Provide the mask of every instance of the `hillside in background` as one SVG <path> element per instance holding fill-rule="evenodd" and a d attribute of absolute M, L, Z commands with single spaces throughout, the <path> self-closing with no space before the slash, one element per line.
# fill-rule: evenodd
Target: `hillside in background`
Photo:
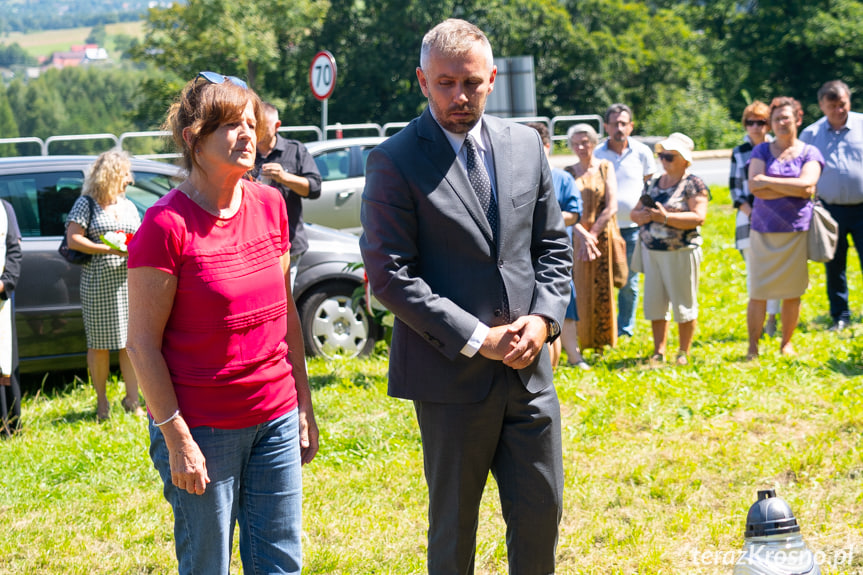
<path fill-rule="evenodd" d="M 0 42 L 6 43 L 4 35 L 14 32 L 23 33 L 44 30 L 55 30 L 80 27 L 86 27 L 142 20 L 146 17 L 147 9 L 151 7 L 168 7 L 175 3 L 169 0 L 10 0 L 0 0 Z"/>
<path fill-rule="evenodd" d="M 104 34 L 102 38 L 98 39 L 97 43 L 106 48 L 114 59 L 120 59 L 120 52 L 128 47 L 130 38 L 143 38 L 144 20 L 139 21 L 125 22 L 92 27 L 80 27 L 56 30 L 25 33 L 15 32 L 0 36 L 0 47 L 16 44 L 29 55 L 35 58 L 40 56 L 49 57 L 53 52 L 69 50 L 70 46 L 84 44 L 93 34 L 94 28 L 104 28 Z M 0 59 L 0 67 L 4 64 Z M 117 39 L 124 39 L 119 43 Z"/>

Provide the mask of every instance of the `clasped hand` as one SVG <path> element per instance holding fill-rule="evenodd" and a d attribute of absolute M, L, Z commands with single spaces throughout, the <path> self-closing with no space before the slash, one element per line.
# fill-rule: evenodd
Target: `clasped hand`
<path fill-rule="evenodd" d="M 488 334 L 479 351 L 481 355 L 489 359 L 501 361 L 506 365 L 514 369 L 521 369 L 526 367 L 534 361 L 541 351 L 547 336 L 547 326 L 546 321 L 543 317 L 536 315 L 528 315 L 520 317 L 510 324 L 501 326 L 491 327 Z"/>
<path fill-rule="evenodd" d="M 630 219 L 637 224 L 641 226 L 651 222 L 666 223 L 668 211 L 661 204 L 657 203 L 657 208 L 651 208 L 644 206 L 632 211 L 630 215 Z"/>

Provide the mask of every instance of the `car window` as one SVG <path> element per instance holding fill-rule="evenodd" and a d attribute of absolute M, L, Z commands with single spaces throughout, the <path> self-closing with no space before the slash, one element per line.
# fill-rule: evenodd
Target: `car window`
<path fill-rule="evenodd" d="M 341 180 L 350 177 L 350 148 L 342 148 L 341 149 L 325 151 L 314 158 L 323 181 Z"/>
<path fill-rule="evenodd" d="M 143 219 L 144 212 L 158 200 L 162 196 L 168 193 L 176 184 L 170 177 L 160 174 L 136 171 L 133 174 L 134 183 L 126 187 L 126 197 L 135 205 L 139 212 L 139 214 Z"/>
<path fill-rule="evenodd" d="M 83 171 L 66 171 L 64 172 L 45 172 L 36 174 L 4 175 L 0 176 L 0 197 L 10 203 L 14 209 L 22 237 L 59 236 L 65 232 L 65 219 L 75 201 L 80 195 L 83 182 Z"/>

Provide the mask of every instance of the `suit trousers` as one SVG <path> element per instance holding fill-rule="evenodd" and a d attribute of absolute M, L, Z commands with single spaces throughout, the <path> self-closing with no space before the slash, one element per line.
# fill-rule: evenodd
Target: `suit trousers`
<path fill-rule="evenodd" d="M 558 399 L 553 384 L 534 394 L 526 390 L 515 371 L 500 363 L 489 395 L 479 403 L 453 404 L 414 401 L 422 438 L 425 473 L 429 491 L 428 571 L 430 575 L 465 575 L 473 573 L 474 567 L 479 508 L 489 470 L 498 483 L 503 516 L 506 523 L 506 538 L 510 573 L 522 575 L 553 573 L 560 518 L 562 513 L 563 475 L 560 411 Z"/>

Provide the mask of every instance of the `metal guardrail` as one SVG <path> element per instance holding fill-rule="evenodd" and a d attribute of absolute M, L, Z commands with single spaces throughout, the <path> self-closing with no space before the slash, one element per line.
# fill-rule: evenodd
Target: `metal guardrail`
<path fill-rule="evenodd" d="M 48 137 L 45 141 L 43 149 L 44 151 L 43 155 L 50 155 L 49 148 L 52 143 L 66 141 L 86 141 L 107 139 L 114 142 L 114 147 L 119 147 L 120 140 L 116 135 L 108 133 L 103 133 L 101 134 L 66 135 Z"/>
<path fill-rule="evenodd" d="M 109 133 L 56 136 L 52 136 L 44 140 L 36 137 L 0 138 L 0 144 L 34 144 L 39 146 L 41 156 L 51 155 L 49 149 L 52 143 L 66 141 L 79 141 L 110 140 L 117 149 L 128 149 L 125 145 L 130 140 L 144 138 L 164 138 L 171 135 L 169 131 L 155 130 L 122 133 L 119 137 Z M 279 127 L 279 133 L 312 133 L 317 141 L 327 139 L 330 133 L 335 133 L 336 138 L 344 137 L 346 133 L 375 131 L 378 136 L 385 137 L 407 126 L 409 122 L 389 122 L 382 126 L 376 123 L 336 124 L 326 126 L 326 132 L 314 125 L 290 126 Z M 600 137 L 604 136 L 603 121 L 602 116 L 594 114 L 588 115 L 577 115 L 557 116 L 550 118 L 544 116 L 507 118 L 510 120 L 522 123 L 531 122 L 541 122 L 547 125 L 554 141 L 566 140 L 566 134 L 557 134 L 556 131 L 560 125 L 569 125 L 579 122 L 593 122 L 597 124 Z M 152 159 L 173 159 L 179 157 L 179 153 L 159 153 L 157 154 L 136 154 L 137 157 Z"/>
<path fill-rule="evenodd" d="M 281 133 L 313 132 L 315 133 L 318 141 L 323 140 L 323 134 L 320 128 L 316 126 L 312 125 L 305 125 L 303 126 L 284 126 L 280 127 L 277 131 Z"/>
<path fill-rule="evenodd" d="M 335 124 L 326 126 L 326 135 L 334 131 L 337 139 L 342 138 L 345 131 L 367 131 L 372 130 L 376 131 L 378 136 L 382 136 L 382 127 L 376 123 L 368 123 L 346 124 L 337 123 Z"/>
<path fill-rule="evenodd" d="M 578 115 L 556 116 L 551 120 L 550 131 L 552 135 L 552 139 L 556 141 L 561 140 L 566 142 L 566 133 L 560 134 L 556 134 L 556 130 L 559 124 L 573 125 L 576 123 L 589 123 L 596 122 L 598 126 L 597 132 L 600 138 L 604 138 L 604 120 L 602 116 L 597 114 L 591 114 L 587 115 Z"/>
<path fill-rule="evenodd" d="M 40 151 L 40 155 L 47 155 L 44 142 L 41 138 L 35 137 L 18 137 L 14 138 L 6 138 L 0 139 L 0 144 L 35 144 L 39 146 Z"/>

